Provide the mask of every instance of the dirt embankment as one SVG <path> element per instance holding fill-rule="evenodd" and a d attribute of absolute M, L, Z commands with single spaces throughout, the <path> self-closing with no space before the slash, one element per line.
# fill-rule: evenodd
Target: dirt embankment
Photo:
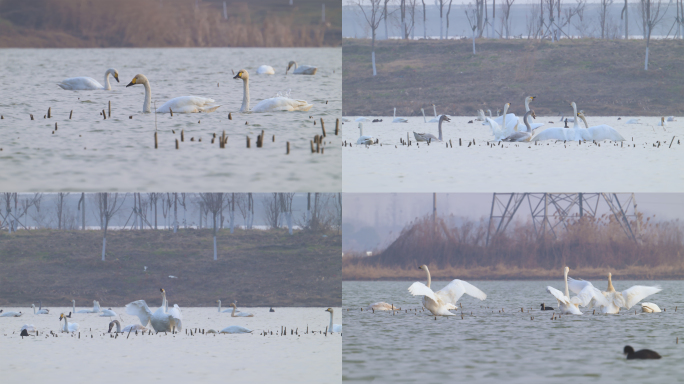
<path fill-rule="evenodd" d="M 214 306 L 219 298 L 225 303 L 239 300 L 241 306 L 341 306 L 341 235 L 333 233 L 323 234 L 298 231 L 291 237 L 283 230 L 237 230 L 231 235 L 226 229 L 217 236 L 218 260 L 213 262 L 213 243 L 211 230 L 180 230 L 177 234 L 167 231 L 108 231 L 106 261 L 101 262 L 102 233 L 98 231 L 60 231 L 50 230 L 20 231 L 10 235 L 5 232 L 0 234 L 0 305 L 25 305 L 42 300 L 44 305 L 67 306 L 73 298 L 79 306 L 92 305 L 92 300 L 99 300 L 102 306 L 121 306 L 142 298 L 152 304 L 160 301 L 159 288 L 165 288 L 171 303 L 183 306 Z"/>
<path fill-rule="evenodd" d="M 344 115 L 379 116 L 392 115 L 394 106 L 400 116 L 420 116 L 422 106 L 431 116 L 433 103 L 437 106 L 437 112 L 455 115 L 476 115 L 477 108 L 492 109 L 493 113 L 507 102 L 511 102 L 511 113 L 524 114 L 523 97 L 530 95 L 539 97 L 531 104 L 537 115 L 573 114 L 569 104 L 573 100 L 587 115 L 602 116 L 653 116 L 684 115 L 684 40 L 651 40 L 649 71 L 644 71 L 645 42 L 641 40 L 604 40 L 585 39 L 556 42 L 519 40 L 477 40 L 477 55 L 472 55 L 472 40 L 426 41 L 409 41 L 393 40 L 376 42 L 377 77 L 372 76 L 370 40 L 343 39 L 343 111 Z"/>
<path fill-rule="evenodd" d="M 297 0 L 292 7 L 287 1 L 267 0 L 256 2 L 227 1 L 225 20 L 222 0 L 128 0 L 106 1 L 76 0 L 0 0 L 0 48 L 162 47 L 306 47 L 339 46 L 341 42 L 341 3 L 327 2 L 325 23 L 321 17 L 321 2 L 316 0 Z"/>

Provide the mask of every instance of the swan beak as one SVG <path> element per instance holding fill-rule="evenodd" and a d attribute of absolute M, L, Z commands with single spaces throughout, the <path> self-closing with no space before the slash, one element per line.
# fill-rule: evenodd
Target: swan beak
<path fill-rule="evenodd" d="M 114 77 L 116 80 L 118 84 L 120 82 L 118 76 L 118 74 L 115 74 Z"/>
<path fill-rule="evenodd" d="M 239 72 L 232 78 L 235 79 L 241 79 L 241 72 Z"/>
<path fill-rule="evenodd" d="M 125 87 L 127 87 L 137 84 L 137 79 L 135 78 L 133 78 L 130 83 Z"/>

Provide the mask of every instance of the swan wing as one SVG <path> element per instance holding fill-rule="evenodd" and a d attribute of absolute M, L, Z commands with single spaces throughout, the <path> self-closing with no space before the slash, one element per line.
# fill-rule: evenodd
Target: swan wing
<path fill-rule="evenodd" d="M 420 282 L 414 282 L 408 289 L 410 293 L 414 296 L 425 296 L 431 299 L 435 302 L 439 302 L 433 291 L 424 284 Z"/>
<path fill-rule="evenodd" d="M 260 101 L 253 109 L 252 107 L 252 112 L 286 111 L 308 111 L 313 105 L 306 102 L 308 101 L 291 99 L 286 97 L 275 97 Z"/>
<path fill-rule="evenodd" d="M 175 113 L 186 113 L 209 112 L 216 110 L 220 106 L 212 105 L 216 102 L 213 99 L 195 96 L 181 96 L 169 100 L 156 110 L 157 113 L 170 113 L 171 109 Z"/>
<path fill-rule="evenodd" d="M 592 140 L 600 141 L 604 140 L 619 141 L 625 141 L 624 137 L 612 127 L 604 124 L 602 125 L 591 127 L 587 129 L 588 137 Z"/>
<path fill-rule="evenodd" d="M 435 294 L 441 298 L 443 302 L 448 303 L 455 304 L 463 294 L 467 294 L 472 297 L 482 300 L 486 299 L 486 294 L 468 282 L 457 279 L 455 279 L 446 286 L 435 293 Z"/>
<path fill-rule="evenodd" d="M 127 314 L 137 316 L 140 320 L 141 324 L 144 326 L 148 325 L 152 316 L 152 313 L 148 306 L 144 300 L 137 300 L 126 305 L 125 310 Z"/>
<path fill-rule="evenodd" d="M 182 313 L 180 307 L 176 304 L 174 304 L 174 307 L 169 309 L 168 312 L 172 320 L 175 325 L 177 331 L 182 331 Z"/>
<path fill-rule="evenodd" d="M 651 295 L 655 294 L 663 290 L 658 286 L 650 287 L 652 286 L 639 286 L 637 285 L 623 291 L 622 293 L 625 303 L 624 307 L 629 309 L 640 301 Z"/>
<path fill-rule="evenodd" d="M 275 72 L 272 66 L 266 65 L 261 65 L 261 66 L 257 68 L 257 74 L 266 74 L 271 75 L 275 74 Z"/>
<path fill-rule="evenodd" d="M 550 286 L 547 286 L 547 292 L 551 294 L 560 302 L 564 304 L 569 305 L 571 304 L 570 300 L 560 291 Z"/>

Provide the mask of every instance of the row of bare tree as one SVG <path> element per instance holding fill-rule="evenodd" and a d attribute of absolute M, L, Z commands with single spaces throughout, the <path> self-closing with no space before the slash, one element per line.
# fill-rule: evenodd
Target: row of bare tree
<path fill-rule="evenodd" d="M 180 225 L 178 214 L 181 207 L 183 211 L 183 224 L 187 228 L 186 212 L 189 205 L 193 205 L 198 209 L 199 215 L 198 228 L 209 227 L 213 229 L 214 245 L 214 260 L 217 260 L 216 235 L 217 231 L 224 228 L 224 223 L 227 219 L 232 234 L 236 225 L 236 209 L 242 217 L 245 229 L 253 229 L 255 209 L 254 193 L 201 193 L 197 194 L 177 193 L 95 193 L 91 194 L 81 193 L 77 204 L 78 218 L 70 209 L 66 199 L 71 193 L 56 193 L 51 200 L 52 210 L 42 206 L 45 194 L 39 193 L 32 194 L 2 193 L 0 207 L 0 230 L 6 230 L 11 233 L 19 229 L 32 229 L 26 222 L 30 219 L 38 223 L 46 223 L 46 210 L 53 216 L 48 222 L 54 225 L 42 225 L 70 230 L 78 229 L 80 220 L 80 229 L 86 230 L 86 200 L 99 221 L 98 226 L 103 232 L 102 260 L 105 260 L 107 232 L 113 217 L 120 215 L 125 202 L 132 197 L 133 205 L 123 227 L 137 230 L 150 229 L 158 230 L 158 208 L 161 207 L 164 220 L 164 227 L 177 232 Z M 294 218 L 292 204 L 295 193 L 272 193 L 262 196 L 263 218 L 269 228 L 288 227 L 289 233 L 293 235 L 293 226 L 296 225 L 305 230 L 318 231 L 339 230 L 341 223 L 342 207 L 341 194 L 309 193 L 307 197 L 307 211 L 301 218 Z"/>
<path fill-rule="evenodd" d="M 554 42 L 562 38 L 575 39 L 566 30 L 572 25 L 579 31 L 587 31 L 587 18 L 585 14 L 587 0 L 577 0 L 569 5 L 565 5 L 562 0 L 539 0 L 539 4 L 533 4 L 525 18 L 528 39 L 548 39 Z M 388 23 L 394 22 L 400 26 L 402 39 L 415 39 L 416 16 L 419 17 L 420 5 L 417 0 L 355 0 L 358 11 L 364 18 L 371 35 L 371 56 L 373 76 L 377 75 L 375 51 L 375 44 L 378 29 L 384 24 L 385 39 L 389 39 L 389 30 Z M 476 54 L 475 39 L 484 37 L 491 38 L 511 38 L 511 9 L 516 0 L 501 0 L 498 21 L 496 15 L 496 0 L 491 0 L 491 19 L 490 15 L 490 5 L 487 0 L 475 0 L 467 5 L 465 12 L 472 33 L 473 47 L 473 54 Z M 648 61 L 650 40 L 654 28 L 661 23 L 673 1 L 663 4 L 663 0 L 639 0 L 633 4 L 640 20 L 646 47 L 644 70 L 648 70 Z M 598 27 L 602 39 L 620 38 L 618 24 L 613 22 L 609 15 L 609 8 L 613 5 L 615 0 L 599 0 Z M 433 0 L 439 12 L 440 40 L 449 37 L 450 16 L 453 0 Z M 684 39 L 684 0 L 673 0 L 676 11 L 675 23 L 668 34 L 674 29 L 674 37 Z M 625 0 L 619 19 L 624 20 L 624 38 L 629 39 L 629 1 Z M 425 0 L 422 0 L 423 38 L 427 40 L 427 16 Z"/>

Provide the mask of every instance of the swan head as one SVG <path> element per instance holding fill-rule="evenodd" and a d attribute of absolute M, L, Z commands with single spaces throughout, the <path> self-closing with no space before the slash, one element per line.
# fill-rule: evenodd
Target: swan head
<path fill-rule="evenodd" d="M 249 79 L 249 74 L 247 70 L 243 69 L 242 69 L 238 71 L 238 73 L 232 78 L 235 79 L 242 79 L 243 81 Z"/>
<path fill-rule="evenodd" d="M 444 121 L 449 122 L 451 121 L 449 117 L 445 115 L 440 115 L 439 121 L 441 122 Z"/>
<path fill-rule="evenodd" d="M 119 82 L 119 75 L 117 70 L 112 68 L 113 69 L 108 69 L 107 72 L 108 73 L 112 74 L 116 81 Z"/>
<path fill-rule="evenodd" d="M 64 319 L 66 317 L 63 312 L 62 314 L 61 312 L 59 319 L 60 320 Z"/>
<path fill-rule="evenodd" d="M 424 264 L 420 266 L 419 265 L 418 269 L 423 270 L 427 270 L 428 266 L 427 268 L 427 265 Z"/>
<path fill-rule="evenodd" d="M 165 290 L 162 288 L 160 288 L 160 292 L 165 293 Z"/>
<path fill-rule="evenodd" d="M 235 303 L 231 303 L 231 307 L 236 308 L 236 303 L 234 302 Z"/>
<path fill-rule="evenodd" d="M 333 313 L 333 309 L 331 308 L 329 308 L 324 311 L 328 312 Z"/>
<path fill-rule="evenodd" d="M 569 273 L 570 268 L 566 266 L 564 269 L 564 273 L 566 274 Z"/>
<path fill-rule="evenodd" d="M 293 65 L 296 69 L 296 62 L 294 61 L 290 61 L 288 64 L 288 65 L 286 69 L 286 75 L 287 73 Z"/>
<path fill-rule="evenodd" d="M 144 75 L 140 74 L 137 74 L 126 87 L 127 87 L 138 84 L 144 84 L 148 83 L 148 79 Z"/>

